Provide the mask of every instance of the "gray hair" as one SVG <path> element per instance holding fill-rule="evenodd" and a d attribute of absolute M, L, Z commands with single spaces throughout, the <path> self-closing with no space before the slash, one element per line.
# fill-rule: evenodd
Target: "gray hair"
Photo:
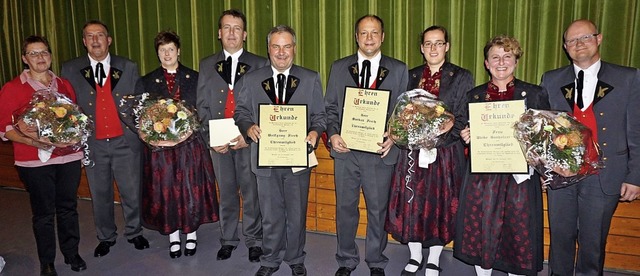
<path fill-rule="evenodd" d="M 267 35 L 267 47 L 270 43 L 270 39 L 273 34 L 280 33 L 286 33 L 284 32 L 291 34 L 293 38 L 293 43 L 296 44 L 296 37 L 294 29 L 289 26 L 285 25 L 277 25 L 271 29 Z"/>

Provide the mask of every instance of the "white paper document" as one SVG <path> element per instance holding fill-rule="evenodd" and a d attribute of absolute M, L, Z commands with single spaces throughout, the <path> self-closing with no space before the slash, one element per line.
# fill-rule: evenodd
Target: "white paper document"
<path fill-rule="evenodd" d="M 235 145 L 237 143 L 231 143 L 230 141 L 240 135 L 240 132 L 237 126 L 236 126 L 233 118 L 226 118 L 224 119 L 219 119 L 209 120 L 210 144 L 211 147 L 224 145 L 228 143 L 231 145 Z"/>

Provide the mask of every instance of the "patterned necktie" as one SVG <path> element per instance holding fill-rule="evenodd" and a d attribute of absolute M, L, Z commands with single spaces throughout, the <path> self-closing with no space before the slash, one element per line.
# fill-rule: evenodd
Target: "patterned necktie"
<path fill-rule="evenodd" d="M 370 70 L 371 64 L 369 60 L 364 60 L 362 63 L 362 69 L 360 75 L 361 79 L 360 84 L 362 88 L 370 88 L 369 79 L 371 75 L 371 68 Z"/>
<path fill-rule="evenodd" d="M 278 77 L 278 94 L 276 98 L 276 103 L 279 104 L 284 104 L 285 102 L 284 96 L 285 80 L 286 79 L 284 75 L 285 74 L 278 74 L 277 79 Z"/>
<path fill-rule="evenodd" d="M 580 70 L 578 74 L 578 77 L 576 85 L 577 95 L 577 106 L 581 109 L 584 107 L 583 98 L 582 94 L 583 95 L 584 75 L 584 71 L 582 70 Z"/>

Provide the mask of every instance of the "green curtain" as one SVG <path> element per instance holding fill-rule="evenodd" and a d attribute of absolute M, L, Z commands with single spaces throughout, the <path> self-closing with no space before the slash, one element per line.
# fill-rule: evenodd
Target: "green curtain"
<path fill-rule="evenodd" d="M 245 49 L 266 56 L 266 34 L 271 27 L 278 24 L 288 24 L 297 31 L 298 51 L 295 63 L 319 71 L 326 83 L 332 61 L 355 52 L 353 23 L 356 19 L 365 14 L 378 14 L 385 22 L 385 39 L 382 52 L 403 61 L 411 68 L 423 62 L 419 49 L 420 31 L 433 24 L 445 26 L 449 30 L 451 45 L 449 60 L 472 71 L 478 85 L 489 79 L 484 69 L 482 49 L 487 40 L 498 34 L 509 34 L 520 40 L 524 51 L 516 72 L 517 78 L 537 84 L 542 73 L 569 63 L 562 47 L 562 32 L 571 21 L 578 18 L 588 18 L 597 23 L 604 38 L 601 52 L 604 60 L 627 66 L 640 67 L 640 3 L 636 0 L 413 0 L 406 1 L 371 0 L 100 0 L 3 0 L 1 5 L 0 56 L 0 84 L 6 83 L 24 69 L 20 58 L 21 42 L 27 35 L 36 34 L 45 35 L 50 41 L 53 54 L 52 70 L 58 73 L 61 62 L 86 53 L 81 40 L 81 30 L 85 21 L 98 18 L 107 24 L 113 37 L 112 53 L 128 57 L 139 64 L 142 75 L 159 66 L 152 39 L 158 31 L 169 29 L 176 31 L 182 39 L 181 63 L 198 70 L 199 60 L 222 49 L 216 35 L 218 15 L 225 9 L 236 8 L 246 13 L 248 38 Z"/>

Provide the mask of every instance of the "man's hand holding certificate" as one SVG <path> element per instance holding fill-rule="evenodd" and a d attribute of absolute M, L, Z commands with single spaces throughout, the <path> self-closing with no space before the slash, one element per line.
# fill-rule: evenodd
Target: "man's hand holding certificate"
<path fill-rule="evenodd" d="M 307 105 L 281 105 L 261 104 L 259 108 L 259 125 L 253 125 L 248 129 L 247 134 L 252 140 L 258 142 L 258 167 L 308 167 L 308 140 L 312 140 L 313 146 L 319 134 L 314 131 L 307 133 Z"/>

